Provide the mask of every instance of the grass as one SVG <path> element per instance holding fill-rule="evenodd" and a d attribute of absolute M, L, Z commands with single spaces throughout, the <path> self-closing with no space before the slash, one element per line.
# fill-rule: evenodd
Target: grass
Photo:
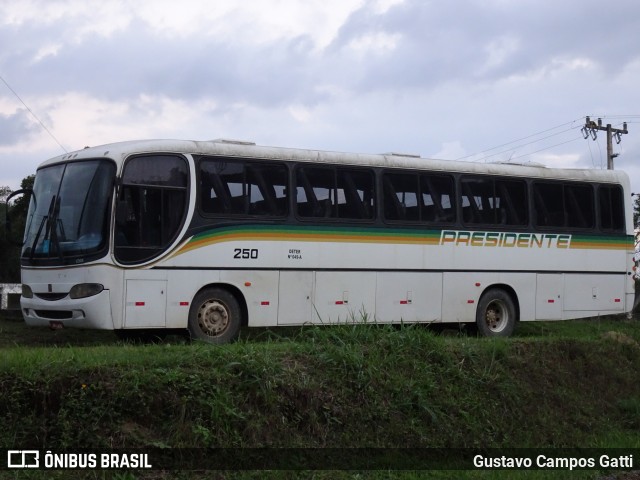
<path fill-rule="evenodd" d="M 418 326 L 355 325 L 243 330 L 238 343 L 222 346 L 187 344 L 179 337 L 170 337 L 164 343 L 145 345 L 124 343 L 109 332 L 29 329 L 20 320 L 0 320 L 0 400 L 0 444 L 8 448 L 27 446 L 46 449 L 174 447 L 191 448 L 392 448 L 493 449 L 497 452 L 512 448 L 640 448 L 640 382 L 640 331 L 637 320 L 598 319 L 586 321 L 525 323 L 519 326 L 513 338 L 492 340 L 465 335 L 457 330 Z M 212 478 L 302 478 L 421 478 L 421 472 L 242 472 L 215 474 Z M 430 472 L 432 478 L 530 478 L 597 478 L 598 472 L 498 471 Z M 155 471 L 151 476 L 116 477 L 123 472 L 92 472 L 93 478 L 174 478 Z"/>

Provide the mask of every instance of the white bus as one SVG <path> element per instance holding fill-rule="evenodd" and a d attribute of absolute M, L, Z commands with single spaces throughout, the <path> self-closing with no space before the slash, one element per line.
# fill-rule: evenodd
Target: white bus
<path fill-rule="evenodd" d="M 193 338 L 220 344 L 235 339 L 241 326 L 328 324 L 367 320 L 373 322 L 441 322 L 475 324 L 483 336 L 509 336 L 518 321 L 569 319 L 630 312 L 634 301 L 632 208 L 628 176 L 618 171 L 571 170 L 517 165 L 440 161 L 399 154 L 368 155 L 257 146 L 250 142 L 153 140 L 117 143 L 73 152 L 46 161 L 37 170 L 22 249 L 22 312 L 28 325 L 106 329 L 124 333 L 144 329 L 184 329 Z"/>

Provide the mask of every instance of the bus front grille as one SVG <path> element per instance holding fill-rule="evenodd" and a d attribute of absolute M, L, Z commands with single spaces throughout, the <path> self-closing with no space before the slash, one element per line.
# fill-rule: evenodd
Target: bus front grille
<path fill-rule="evenodd" d="M 64 298 L 68 295 L 68 291 L 67 293 L 35 293 L 34 291 L 34 295 L 39 298 L 45 300 L 49 301 L 53 301 L 60 300 Z"/>
<path fill-rule="evenodd" d="M 73 315 L 72 311 L 45 310 L 35 310 L 36 315 L 41 318 L 46 319 L 60 320 L 71 319 Z"/>

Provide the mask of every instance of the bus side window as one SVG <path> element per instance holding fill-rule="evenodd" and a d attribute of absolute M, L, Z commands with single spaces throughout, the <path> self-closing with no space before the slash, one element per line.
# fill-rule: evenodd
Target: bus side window
<path fill-rule="evenodd" d="M 295 179 L 297 192 L 296 212 L 299 217 L 324 218 L 335 218 L 357 220 L 369 220 L 374 218 L 375 212 L 374 200 L 375 196 L 373 170 L 327 166 L 313 167 L 305 165 L 296 169 Z"/>
<path fill-rule="evenodd" d="M 374 196 L 374 177 L 372 172 L 362 170 L 338 169 L 337 173 L 338 191 L 338 217 L 348 219 L 373 219 L 375 211 L 373 203 Z"/>
<path fill-rule="evenodd" d="M 336 193 L 335 184 L 335 170 L 330 167 L 309 167 L 305 166 L 298 169 L 296 173 L 296 181 L 298 192 L 297 198 L 298 202 L 296 209 L 298 215 L 302 217 L 321 218 L 331 218 L 335 215 L 334 206 Z M 304 197 L 305 203 L 300 202 Z"/>
<path fill-rule="evenodd" d="M 528 223 L 527 204 L 527 186 L 525 182 L 514 180 L 496 180 L 496 197 L 500 199 L 500 209 L 498 217 L 498 223 L 502 225 L 525 225 Z"/>
<path fill-rule="evenodd" d="M 455 221 L 455 209 L 450 199 L 455 199 L 453 177 L 442 175 L 421 175 L 422 215 L 421 221 L 439 223 L 451 223 Z"/>
<path fill-rule="evenodd" d="M 247 176 L 249 199 L 249 213 L 253 215 L 283 216 L 287 214 L 286 189 L 288 178 L 288 173 L 285 165 L 259 164 L 247 164 Z"/>
<path fill-rule="evenodd" d="M 550 182 L 535 182 L 533 188 L 536 213 L 535 225 L 545 227 L 563 227 L 585 229 L 593 229 L 595 225 L 594 196 L 593 186 L 589 184 Z"/>
<path fill-rule="evenodd" d="M 563 193 L 562 184 L 556 183 L 550 183 L 536 182 L 533 187 L 536 215 L 535 222 L 536 226 L 545 227 L 562 227 L 565 225 Z"/>
<path fill-rule="evenodd" d="M 251 215 L 262 216 L 285 216 L 288 210 L 287 196 L 288 172 L 284 164 L 274 164 L 221 157 L 206 157 L 200 161 L 200 182 L 199 186 L 200 208 L 204 214 L 239 216 Z"/>
<path fill-rule="evenodd" d="M 389 177 L 386 173 L 383 177 L 384 217 L 387 220 L 397 220 L 404 219 L 404 211 L 396 193 L 396 191 Z"/>
<path fill-rule="evenodd" d="M 493 182 L 488 179 L 474 177 L 472 178 L 464 178 L 461 180 L 463 213 L 463 222 L 469 224 L 480 224 L 495 223 L 494 208 L 490 201 L 494 198 L 493 193 Z"/>
<path fill-rule="evenodd" d="M 592 185 L 567 184 L 564 187 L 567 226 L 581 228 L 593 228 L 595 216 L 594 213 L 594 199 L 593 190 Z"/>
<path fill-rule="evenodd" d="M 313 217 L 315 212 L 319 211 L 320 206 L 304 169 L 300 168 L 296 172 L 296 214 L 302 217 Z"/>
<path fill-rule="evenodd" d="M 528 223 L 527 204 L 527 185 L 525 181 L 479 176 L 466 176 L 461 179 L 463 222 L 469 224 L 479 224 L 499 226 L 523 226 Z"/>
<path fill-rule="evenodd" d="M 598 192 L 599 196 L 599 209 L 601 228 L 604 231 L 619 232 L 624 232 L 625 227 L 623 194 L 621 186 L 615 185 L 616 186 L 601 185 Z"/>
<path fill-rule="evenodd" d="M 125 164 L 118 200 L 122 213 L 121 222 L 116 222 L 115 241 L 116 245 L 115 254 L 119 261 L 129 263 L 148 260 L 160 254 L 176 237 L 186 214 L 188 178 L 187 162 L 181 156 L 165 155 L 146 155 L 129 159 Z"/>
<path fill-rule="evenodd" d="M 227 185 L 223 180 L 223 173 L 226 168 L 228 162 L 212 161 L 206 160 L 201 162 L 200 167 L 200 207 L 206 213 L 210 213 L 219 214 L 231 212 L 233 211 L 232 199 Z"/>
<path fill-rule="evenodd" d="M 386 220 L 395 220 L 415 222 L 420 220 L 418 201 L 419 194 L 418 175 L 410 173 L 394 173 L 386 173 L 383 175 L 384 213 Z"/>

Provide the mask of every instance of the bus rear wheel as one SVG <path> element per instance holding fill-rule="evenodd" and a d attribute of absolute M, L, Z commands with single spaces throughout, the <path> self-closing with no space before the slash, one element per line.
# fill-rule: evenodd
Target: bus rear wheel
<path fill-rule="evenodd" d="M 188 329 L 191 340 L 199 340 L 215 344 L 222 344 L 231 342 L 236 339 L 239 333 L 241 324 L 241 308 L 235 296 L 225 289 L 219 288 L 207 288 L 196 295 L 191 305 L 188 323 Z"/>
<path fill-rule="evenodd" d="M 513 333 L 516 322 L 516 309 L 513 300 L 509 294 L 501 289 L 491 289 L 482 295 L 478 305 L 476 316 L 476 325 L 480 334 L 487 337 L 509 336 Z"/>

